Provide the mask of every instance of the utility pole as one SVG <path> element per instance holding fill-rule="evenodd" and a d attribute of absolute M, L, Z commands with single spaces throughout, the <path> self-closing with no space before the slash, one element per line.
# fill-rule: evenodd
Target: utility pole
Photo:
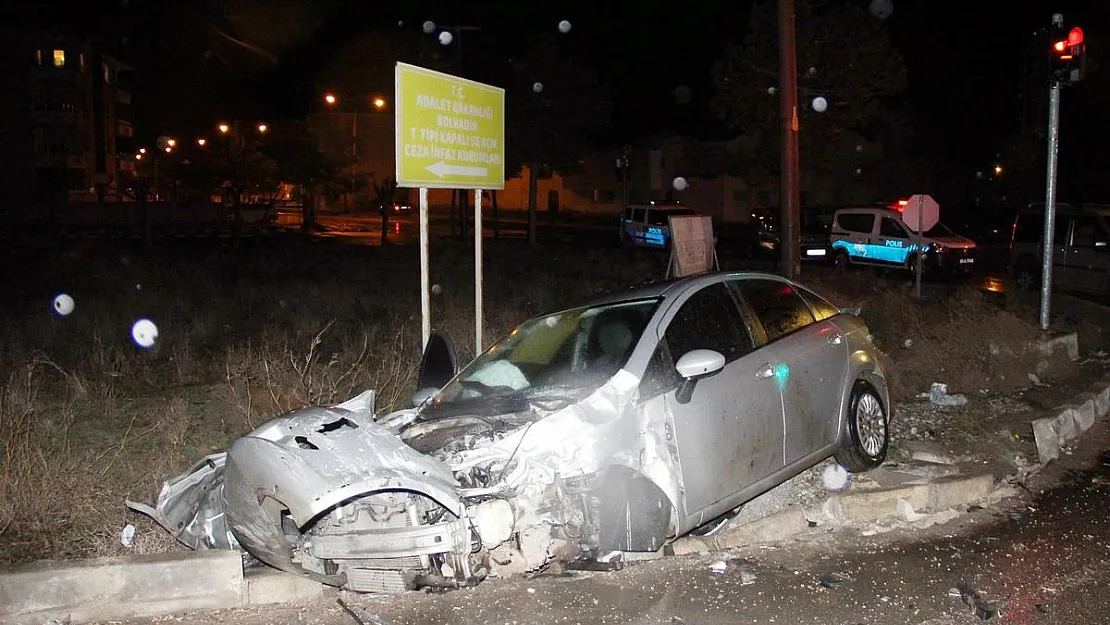
<path fill-rule="evenodd" d="M 779 41 L 780 115 L 781 130 L 780 215 L 779 251 L 780 255 L 780 274 L 789 279 L 795 279 L 800 272 L 800 194 L 799 183 L 797 81 L 795 39 L 795 19 L 794 0 L 778 0 Z"/>

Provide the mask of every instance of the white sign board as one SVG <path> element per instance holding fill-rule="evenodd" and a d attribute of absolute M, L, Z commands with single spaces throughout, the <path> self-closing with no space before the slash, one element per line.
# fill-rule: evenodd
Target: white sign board
<path fill-rule="evenodd" d="M 902 217 L 903 222 L 915 233 L 927 232 L 939 222 L 939 205 L 930 195 L 920 194 L 915 194 L 908 201 L 903 210 Z"/>
<path fill-rule="evenodd" d="M 675 278 L 705 273 L 715 269 L 716 259 L 713 230 L 711 217 L 694 215 L 669 216 L 669 224 L 671 232 L 671 263 L 670 272 Z"/>

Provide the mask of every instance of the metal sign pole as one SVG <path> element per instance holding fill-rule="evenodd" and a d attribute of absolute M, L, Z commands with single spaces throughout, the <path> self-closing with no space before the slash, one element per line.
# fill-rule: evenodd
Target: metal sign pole
<path fill-rule="evenodd" d="M 1047 159 L 1047 175 L 1044 226 L 1042 264 L 1042 278 L 1040 304 L 1040 329 L 1044 331 L 1049 329 L 1051 297 L 1055 219 L 1058 137 L 1060 94 L 1060 83 L 1054 79 L 1050 84 L 1049 121 L 1049 129 Z"/>
<path fill-rule="evenodd" d="M 474 238 L 475 270 L 475 358 L 483 352 L 483 266 L 482 209 L 482 189 L 474 189 Z"/>
<path fill-rule="evenodd" d="M 419 231 L 420 265 L 421 277 L 420 282 L 421 302 L 422 338 L 422 352 L 427 347 L 431 333 L 431 322 L 429 276 L 429 253 L 428 226 L 429 222 L 428 215 L 429 210 L 428 201 L 428 188 L 422 186 L 419 190 Z"/>
<path fill-rule="evenodd" d="M 916 245 L 915 264 L 916 280 L 915 293 L 917 299 L 922 299 L 922 293 L 923 257 L 924 257 L 923 242 L 924 208 L 925 201 L 923 197 L 917 198 L 918 210 L 918 220 L 916 238 Z"/>

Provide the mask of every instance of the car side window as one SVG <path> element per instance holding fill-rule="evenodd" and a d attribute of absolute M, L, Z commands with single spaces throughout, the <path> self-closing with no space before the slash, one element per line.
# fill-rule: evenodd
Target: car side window
<path fill-rule="evenodd" d="M 633 210 L 632 215 L 632 221 L 638 223 L 642 223 L 645 218 L 645 209 L 638 208 Z"/>
<path fill-rule="evenodd" d="M 867 234 L 872 232 L 874 224 L 875 215 L 867 213 L 844 213 L 836 216 L 836 222 L 839 228 L 848 231 Z"/>
<path fill-rule="evenodd" d="M 728 363 L 754 349 L 754 343 L 743 321 L 740 310 L 724 283 L 715 283 L 698 291 L 683 304 L 667 327 L 664 336 L 671 354 L 676 360 L 693 349 L 709 349 L 723 354 Z"/>
<path fill-rule="evenodd" d="M 678 385 L 680 380 L 665 339 L 660 341 L 655 351 L 652 355 L 646 368 L 639 387 L 639 396 L 641 400 L 645 400 L 665 392 Z"/>
<path fill-rule="evenodd" d="M 800 292 L 804 299 L 808 302 L 817 321 L 823 321 L 840 314 L 839 309 L 820 296 L 808 290 L 800 288 L 795 289 Z"/>
<path fill-rule="evenodd" d="M 884 217 L 881 222 L 880 227 L 880 232 L 881 236 L 895 238 L 904 238 L 908 236 L 904 228 L 892 218 L 888 217 Z"/>
<path fill-rule="evenodd" d="M 743 280 L 739 285 L 746 301 L 753 310 L 764 328 L 769 342 L 815 322 L 815 318 L 808 305 L 793 285 L 771 280 Z"/>
<path fill-rule="evenodd" d="M 1075 247 L 1087 248 L 1102 247 L 1107 247 L 1107 237 L 1093 216 L 1075 217 L 1072 245 Z"/>

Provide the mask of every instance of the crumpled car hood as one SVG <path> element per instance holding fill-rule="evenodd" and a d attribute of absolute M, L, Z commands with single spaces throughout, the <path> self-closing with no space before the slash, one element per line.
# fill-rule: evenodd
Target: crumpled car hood
<path fill-rule="evenodd" d="M 404 444 L 392 428 L 374 422 L 374 391 L 368 391 L 337 406 L 306 408 L 272 419 L 247 435 L 234 441 L 227 453 L 210 455 L 198 462 L 185 473 L 165 482 L 154 507 L 127 500 L 126 506 L 151 517 L 187 546 L 195 549 L 244 547 L 253 553 L 255 540 L 273 541 L 272 530 L 261 531 L 260 522 L 272 528 L 275 520 L 263 516 L 262 503 L 269 497 L 289 508 L 291 518 L 300 526 L 307 525 L 316 516 L 344 500 L 371 490 L 413 490 L 427 494 L 453 513 L 460 514 L 462 506 L 449 468 Z"/>

